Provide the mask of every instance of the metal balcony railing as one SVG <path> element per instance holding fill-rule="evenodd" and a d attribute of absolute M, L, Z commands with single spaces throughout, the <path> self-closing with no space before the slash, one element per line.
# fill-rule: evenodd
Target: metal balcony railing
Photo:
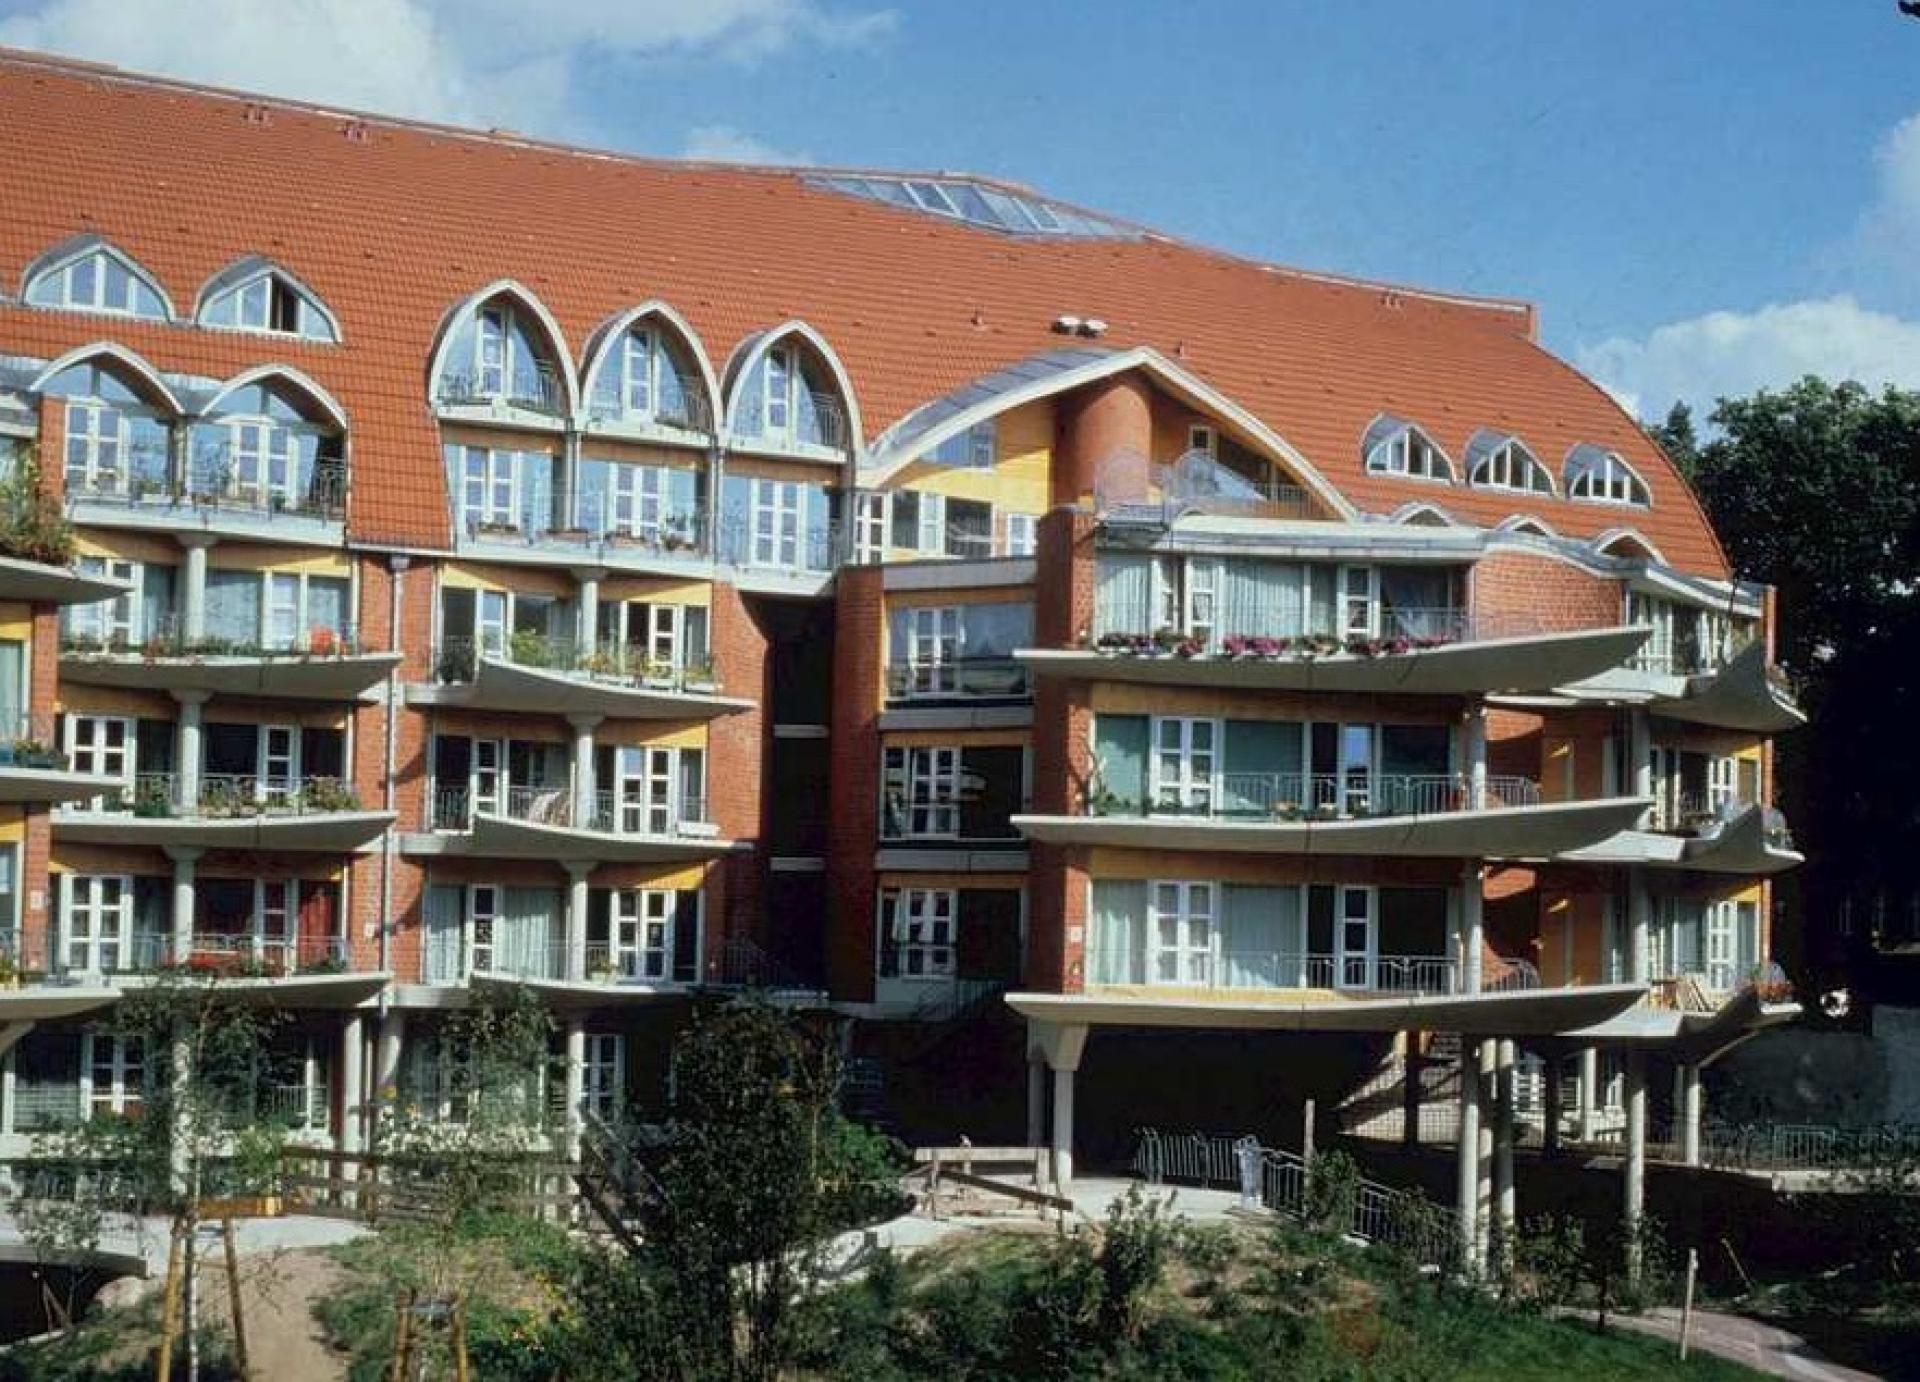
<path fill-rule="evenodd" d="M 239 513 L 268 518 L 291 517 L 336 521 L 344 517 L 349 493 L 348 470 L 343 459 L 322 455 L 301 479 L 287 485 L 243 474 L 228 443 L 200 440 L 181 473 L 176 473 L 170 454 L 162 454 L 157 447 L 142 448 L 119 466 L 82 473 L 69 472 L 65 496 L 67 504 L 116 504 L 137 507 L 187 507 Z"/>
<path fill-rule="evenodd" d="M 651 690 L 686 691 L 709 694 L 718 690 L 711 661 L 702 653 L 676 660 L 651 657 L 643 646 L 612 641 L 583 644 L 576 639 L 518 631 L 503 640 L 456 637 L 443 639 L 434 651 L 435 678 L 449 684 L 473 680 L 481 656 L 515 665 L 598 681 L 613 682 Z"/>
<path fill-rule="evenodd" d="M 589 402 L 589 416 L 593 421 L 658 426 L 702 434 L 712 433 L 712 411 L 704 391 L 704 386 L 697 377 L 681 375 L 679 397 L 656 397 L 652 408 L 638 410 L 627 407 L 623 392 L 616 398 L 597 397 Z"/>
<path fill-rule="evenodd" d="M 330 1088 L 324 1081 L 311 1084 L 299 1083 L 268 1085 L 260 1092 L 255 1113 L 258 1120 L 280 1126 L 296 1132 L 326 1132 L 330 1126 Z"/>
<path fill-rule="evenodd" d="M 1268 950 L 1165 950 L 1103 947 L 1088 951 L 1088 984 L 1184 988 L 1231 992 L 1317 989 L 1400 994 L 1437 995 L 1458 992 L 1458 966 L 1445 956 L 1334 955 Z"/>
<path fill-rule="evenodd" d="M 1213 784 L 1176 790 L 1165 788 L 1148 800 L 1124 798 L 1096 786 L 1088 795 L 1089 815 L 1185 817 L 1228 820 L 1340 820 L 1407 815 L 1429 815 L 1540 804 L 1539 784 L 1518 776 L 1496 775 L 1487 778 L 1483 802 L 1475 804 L 1472 784 L 1465 775 L 1224 773 Z"/>
<path fill-rule="evenodd" d="M 832 570 L 840 559 L 842 526 L 838 523 L 806 525 L 782 532 L 764 526 L 744 511 L 730 510 L 723 514 L 717 526 L 717 558 L 722 561 L 746 568 L 824 572 Z"/>
<path fill-rule="evenodd" d="M 770 428 L 763 397 L 755 395 L 740 399 L 734 413 L 734 431 L 739 436 L 773 448 L 785 443 L 841 450 L 848 448 L 850 433 L 846 412 L 838 397 L 828 393 L 810 392 L 789 402 L 785 427 Z"/>
<path fill-rule="evenodd" d="M 149 660 L 217 657 L 274 659 L 308 661 L 357 655 L 361 650 L 357 631 L 353 626 L 339 627 L 322 623 L 312 624 L 283 643 L 276 643 L 206 634 L 189 639 L 176 615 L 168 614 L 154 621 L 152 631 L 140 638 L 117 633 L 104 636 L 63 631 L 60 645 L 63 656 L 139 656 Z"/>
<path fill-rule="evenodd" d="M 508 940 L 497 937 L 484 948 L 476 945 L 472 968 L 478 973 L 532 980 L 562 981 L 574 974 L 588 983 L 692 983 L 695 974 L 687 966 L 676 969 L 671 946 L 654 949 L 614 949 L 607 941 L 589 941 L 576 949 L 563 942 Z M 558 926 L 560 918 L 549 918 L 549 925 Z M 577 953 L 577 968 L 571 964 Z"/>
<path fill-rule="evenodd" d="M 54 716 L 20 713 L 0 713 L 0 769 L 22 769 L 66 772 L 70 766 L 67 754 L 58 747 L 59 738 Z"/>
<path fill-rule="evenodd" d="M 1131 600 L 1122 605 L 1111 597 L 1096 603 L 1094 649 L 1107 654 L 1168 657 L 1200 655 L 1246 661 L 1299 659 L 1343 654 L 1364 657 L 1395 656 L 1456 644 L 1581 632 L 1594 626 L 1559 613 L 1474 613 L 1455 607 L 1376 606 L 1347 625 L 1328 620 L 1311 627 L 1303 622 L 1283 633 L 1256 633 L 1223 624 L 1180 630 L 1155 623 L 1155 612 Z"/>
<path fill-rule="evenodd" d="M 895 700 L 993 699 L 1024 698 L 1032 693 L 1027 667 L 1011 657 L 964 657 L 931 662 L 913 661 L 894 663 L 888 667 L 888 694 Z"/>
<path fill-rule="evenodd" d="M 195 802 L 182 803 L 176 773 L 138 773 L 132 784 L 117 794 L 105 794 L 70 808 L 79 811 L 125 811 L 143 819 L 218 820 L 265 817 L 310 816 L 355 812 L 362 809 L 356 791 L 343 779 L 335 777 L 281 778 L 248 774 L 202 774 Z"/>
<path fill-rule="evenodd" d="M 501 405 L 555 417 L 563 417 L 565 410 L 564 390 L 556 373 L 551 367 L 541 365 L 489 378 L 470 372 L 449 372 L 441 375 L 436 397 L 441 404 L 454 407 Z"/>
<path fill-rule="evenodd" d="M 681 792 L 664 801 L 648 801 L 604 791 L 594 793 L 591 813 L 581 813 L 571 786 L 509 786 L 505 801 L 474 801 L 466 788 L 436 788 L 432 795 L 433 830 L 470 831 L 476 813 L 532 824 L 630 836 L 665 837 L 710 837 L 705 797 Z"/>

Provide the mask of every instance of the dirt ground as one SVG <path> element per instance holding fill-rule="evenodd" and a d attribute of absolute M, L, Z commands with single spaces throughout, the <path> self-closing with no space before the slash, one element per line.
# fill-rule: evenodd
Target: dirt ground
<path fill-rule="evenodd" d="M 329 1350 L 311 1313 L 311 1303 L 330 1293 L 342 1276 L 340 1268 L 320 1249 L 290 1249 L 277 1252 L 243 1255 L 240 1260 L 242 1280 L 242 1308 L 246 1320 L 251 1374 L 265 1382 L 337 1382 L 347 1376 L 347 1358 Z M 205 1318 L 230 1328 L 230 1310 L 225 1271 L 204 1278 L 209 1288 Z"/>

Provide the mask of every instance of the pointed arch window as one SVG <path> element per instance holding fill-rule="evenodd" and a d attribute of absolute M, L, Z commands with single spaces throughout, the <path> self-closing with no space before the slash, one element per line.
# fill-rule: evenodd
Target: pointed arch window
<path fill-rule="evenodd" d="M 188 466 L 188 488 L 197 501 L 216 505 L 335 518 L 343 512 L 346 492 L 345 439 L 337 423 L 282 380 L 263 379 L 229 391 L 193 428 Z"/>
<path fill-rule="evenodd" d="M 1453 463 L 1436 443 L 1414 424 L 1389 415 L 1382 415 L 1368 430 L 1363 445 L 1366 470 L 1371 473 L 1403 476 L 1451 484 L 1456 479 Z"/>
<path fill-rule="evenodd" d="M 1650 507 L 1650 493 L 1643 478 L 1616 453 L 1584 442 L 1570 452 L 1565 465 L 1565 480 L 1568 497 L 1579 501 L 1643 507 Z"/>
<path fill-rule="evenodd" d="M 504 293 L 493 297 L 467 312 L 454 326 L 442 352 L 439 377 L 435 382 L 436 401 L 447 406 L 503 406 L 557 417 L 568 411 L 570 394 L 546 326 L 537 313 Z"/>
<path fill-rule="evenodd" d="M 733 407 L 734 431 L 741 437 L 776 447 L 792 446 L 843 451 L 851 444 L 849 409 L 826 362 L 799 337 L 787 336 L 763 350 L 738 386 Z"/>
<path fill-rule="evenodd" d="M 1469 444 L 1467 458 L 1470 485 L 1481 488 L 1555 496 L 1556 489 L 1551 473 L 1518 437 L 1482 429 Z"/>
<path fill-rule="evenodd" d="M 339 334 L 334 317 L 315 296 L 284 273 L 264 265 L 234 272 L 211 288 L 199 315 L 200 325 L 292 336 L 315 341 L 338 342 Z"/>
<path fill-rule="evenodd" d="M 608 344 L 594 377 L 589 406 L 595 419 L 659 425 L 703 432 L 708 430 L 704 391 L 691 364 L 671 335 L 646 320 L 630 325 Z"/>
<path fill-rule="evenodd" d="M 65 445 L 62 459 L 66 493 L 76 497 L 130 499 L 165 496 L 171 491 L 173 418 L 106 359 L 95 359 L 73 364 L 44 382 L 41 392 L 64 400 Z"/>
<path fill-rule="evenodd" d="M 169 306 L 153 277 L 123 253 L 104 244 L 95 243 L 58 258 L 31 273 L 25 288 L 25 301 L 34 306 L 120 315 L 153 320 L 165 320 L 171 315 Z"/>

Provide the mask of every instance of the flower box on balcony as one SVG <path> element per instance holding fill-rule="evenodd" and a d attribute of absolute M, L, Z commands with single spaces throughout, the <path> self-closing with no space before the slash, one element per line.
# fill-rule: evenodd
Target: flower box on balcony
<path fill-rule="evenodd" d="M 680 834 L 689 838 L 712 839 L 718 838 L 719 830 L 717 823 L 709 821 L 682 821 L 678 828 Z"/>
<path fill-rule="evenodd" d="M 519 524 L 506 522 L 482 522 L 475 525 L 474 532 L 478 537 L 519 537 L 521 530 Z"/>

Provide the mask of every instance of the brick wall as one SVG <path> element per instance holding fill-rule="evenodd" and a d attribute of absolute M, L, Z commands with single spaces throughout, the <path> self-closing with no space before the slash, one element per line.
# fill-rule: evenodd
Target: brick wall
<path fill-rule="evenodd" d="M 1536 553 L 1510 550 L 1494 552 L 1473 565 L 1470 583 L 1470 610 L 1476 619 L 1488 620 L 1497 634 L 1502 623 L 1510 623 L 1517 632 L 1534 628 L 1567 630 L 1615 626 L 1623 621 L 1624 600 L 1620 581 L 1591 574 L 1564 561 Z"/>
<path fill-rule="evenodd" d="M 729 937 L 764 940 L 759 933 L 766 859 L 762 837 L 764 770 L 771 743 L 772 709 L 767 636 L 754 617 L 753 604 L 732 584 L 716 582 L 712 588 L 710 637 L 715 671 L 724 694 L 753 700 L 752 710 L 716 718 L 709 727 L 707 781 L 710 814 L 722 837 L 747 846 L 708 869 L 705 940 L 710 964 Z M 768 925 L 778 925 L 778 918 L 764 918 Z"/>
<path fill-rule="evenodd" d="M 831 736 L 831 781 L 828 794 L 826 963 L 829 990 L 836 999 L 870 1001 L 874 994 L 873 935 L 875 884 L 874 856 L 879 834 L 880 751 L 877 718 L 883 699 L 885 617 L 883 568 L 864 567 L 843 569 L 837 581 Z"/>

